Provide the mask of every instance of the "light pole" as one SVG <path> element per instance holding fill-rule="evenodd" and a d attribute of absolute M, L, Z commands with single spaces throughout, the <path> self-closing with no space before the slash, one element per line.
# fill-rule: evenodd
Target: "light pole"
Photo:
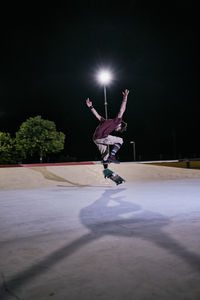
<path fill-rule="evenodd" d="M 102 70 L 98 73 L 97 77 L 99 82 L 103 85 L 104 91 L 104 98 L 105 114 L 105 119 L 109 118 L 108 117 L 107 106 L 108 105 L 107 100 L 106 89 L 106 85 L 107 85 L 111 82 L 112 78 L 110 71 L 106 70 Z"/>
<path fill-rule="evenodd" d="M 107 101 L 106 88 L 105 84 L 104 86 L 104 99 L 105 113 L 105 119 L 108 119 L 107 104 L 108 106 Z"/>
<path fill-rule="evenodd" d="M 133 158 L 135 162 L 136 159 L 136 155 L 135 146 L 135 142 L 134 141 L 130 141 L 130 144 L 134 145 L 133 146 Z"/>

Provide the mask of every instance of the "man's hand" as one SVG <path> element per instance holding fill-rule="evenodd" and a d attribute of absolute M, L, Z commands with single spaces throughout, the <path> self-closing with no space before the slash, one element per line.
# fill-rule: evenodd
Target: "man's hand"
<path fill-rule="evenodd" d="M 129 92 L 129 90 L 127 88 L 126 90 L 122 92 L 123 96 L 123 98 L 127 99 Z"/>
<path fill-rule="evenodd" d="M 128 89 L 124 89 L 126 90 L 122 92 L 123 96 L 123 98 L 119 113 L 118 114 L 118 118 L 122 118 L 123 115 L 126 109 L 127 99 L 129 92 L 129 90 Z"/>
<path fill-rule="evenodd" d="M 91 107 L 92 105 L 92 103 L 89 98 L 87 98 L 86 103 L 88 107 Z"/>
<path fill-rule="evenodd" d="M 86 105 L 90 108 L 92 113 L 96 116 L 96 118 L 100 121 L 102 117 L 101 118 L 101 114 L 100 116 L 96 110 L 95 108 L 94 110 L 94 106 L 93 108 L 92 103 L 89 98 L 87 98 L 86 103 Z"/>

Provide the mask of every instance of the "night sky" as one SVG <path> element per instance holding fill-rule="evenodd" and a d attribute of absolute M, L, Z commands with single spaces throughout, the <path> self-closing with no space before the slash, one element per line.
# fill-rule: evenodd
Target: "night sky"
<path fill-rule="evenodd" d="M 122 91 L 127 88 L 130 92 L 124 119 L 128 124 L 128 130 L 123 136 L 125 142 L 119 153 L 119 158 L 123 161 L 133 160 L 133 154 L 131 140 L 135 140 L 137 159 L 143 160 L 168 159 L 191 157 L 200 157 L 199 128 L 199 55 L 198 48 L 199 36 L 198 27 L 199 11 L 193 1 L 126 1 L 122 2 L 100 1 L 87 1 L 82 4 L 75 2 L 67 7 L 42 7 L 38 5 L 32 7 L 20 6 L 1 8 L 0 100 L 0 131 L 9 132 L 14 136 L 23 121 L 30 117 L 40 115 L 44 118 L 55 122 L 58 131 L 66 133 L 66 140 L 64 154 L 75 157 L 79 160 L 101 160 L 97 148 L 93 143 L 92 136 L 98 121 L 84 103 L 88 96 L 100 114 L 104 115 L 104 100 L 103 89 L 96 80 L 95 75 L 99 68 L 104 67 L 111 69 L 114 77 L 113 82 L 107 87 L 108 117 L 113 118 L 118 112 L 122 99 Z"/>

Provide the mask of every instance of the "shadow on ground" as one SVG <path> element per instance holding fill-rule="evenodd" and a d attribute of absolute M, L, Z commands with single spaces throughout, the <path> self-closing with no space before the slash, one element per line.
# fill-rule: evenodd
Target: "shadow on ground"
<path fill-rule="evenodd" d="M 48 180 L 54 181 L 67 183 L 73 186 L 78 187 L 88 187 L 91 185 L 84 185 L 77 182 L 73 182 L 64 178 L 53 173 L 48 170 L 44 167 L 39 167 L 39 168 L 37 167 L 33 168 L 35 167 L 30 167 L 30 169 L 32 169 L 34 171 L 38 172 L 43 175 L 44 178 Z"/>
<path fill-rule="evenodd" d="M 21 299 L 16 295 L 18 288 L 26 285 L 30 281 L 44 273 L 49 272 L 50 268 L 60 261 L 68 257 L 73 254 L 82 247 L 100 238 L 105 235 L 112 235 L 121 237 L 138 238 L 153 242 L 156 246 L 161 248 L 180 258 L 194 269 L 200 273 L 200 256 L 190 252 L 174 239 L 167 234 L 162 229 L 170 223 L 170 219 L 160 214 L 151 211 L 143 210 L 142 207 L 136 204 L 126 201 L 123 196 L 117 195 L 126 189 L 121 188 L 115 189 L 105 190 L 101 197 L 95 201 L 90 206 L 83 208 L 80 212 L 80 219 L 83 225 L 89 229 L 89 233 L 86 234 L 74 241 L 70 244 L 66 244 L 65 246 L 50 254 L 42 260 L 29 268 L 17 274 L 10 280 L 6 282 L 4 277 L 1 289 L 1 300 L 6 299 L 10 295 L 15 296 L 16 299 Z M 110 201 L 115 202 L 115 206 L 109 206 Z"/>

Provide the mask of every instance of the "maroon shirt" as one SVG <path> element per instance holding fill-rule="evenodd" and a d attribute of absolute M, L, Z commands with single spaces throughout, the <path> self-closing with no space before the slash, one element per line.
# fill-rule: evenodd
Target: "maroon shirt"
<path fill-rule="evenodd" d="M 108 136 L 122 121 L 122 118 L 119 118 L 117 117 L 113 119 L 105 119 L 102 117 L 100 121 L 100 123 L 96 129 L 93 136 L 93 140 L 104 138 Z"/>

